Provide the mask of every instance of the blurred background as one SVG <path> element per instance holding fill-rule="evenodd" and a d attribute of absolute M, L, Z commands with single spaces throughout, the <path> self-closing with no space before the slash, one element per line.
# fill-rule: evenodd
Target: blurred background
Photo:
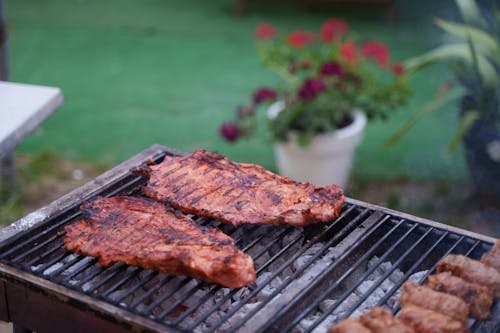
<path fill-rule="evenodd" d="M 64 95 L 64 105 L 17 148 L 16 157 L 19 187 L 0 203 L 0 222 L 6 224 L 51 201 L 156 142 L 188 153 L 198 148 L 222 153 L 237 161 L 257 163 L 271 170 L 276 171 L 272 147 L 266 139 L 257 137 L 232 144 L 225 141 L 217 134 L 220 124 L 231 117 L 236 106 L 246 103 L 255 87 L 276 83 L 281 79 L 264 67 L 256 55 L 254 41 L 255 28 L 261 22 L 270 22 L 283 31 L 298 29 L 316 31 L 327 18 L 344 18 L 361 39 L 374 39 L 384 42 L 391 51 L 391 61 L 403 60 L 420 54 L 443 42 L 444 34 L 432 23 L 435 17 L 454 20 L 459 14 L 453 0 L 396 1 L 392 14 L 382 6 L 321 3 L 310 1 L 247 1 L 243 14 L 236 0 L 141 0 L 5 0 L 4 5 L 8 35 L 8 62 L 11 81 L 60 87 Z M 494 224 L 495 209 L 483 207 L 474 201 L 461 147 L 449 155 L 444 151 L 458 124 L 457 103 L 450 103 L 423 119 L 394 146 L 387 148 L 383 144 L 411 113 L 434 97 L 437 89 L 450 75 L 445 67 L 435 66 L 411 79 L 412 96 L 408 105 L 397 110 L 385 121 L 369 122 L 364 140 L 356 154 L 350 185 L 346 189 L 347 196 L 494 236 L 500 235 Z"/>

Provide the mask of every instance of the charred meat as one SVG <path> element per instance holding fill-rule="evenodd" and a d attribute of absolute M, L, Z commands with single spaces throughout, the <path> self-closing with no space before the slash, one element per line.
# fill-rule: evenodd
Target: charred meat
<path fill-rule="evenodd" d="M 488 318 L 490 314 L 490 310 L 493 300 L 493 293 L 487 288 L 477 284 L 468 282 L 463 279 L 453 275 L 449 272 L 444 272 L 429 276 L 426 285 L 436 291 L 452 294 L 460 298 L 469 305 L 470 315 L 474 318 L 481 320 L 484 320 Z"/>
<path fill-rule="evenodd" d="M 403 285 L 402 292 L 399 301 L 404 308 L 407 304 L 411 304 L 441 313 L 461 322 L 466 324 L 469 313 L 469 307 L 463 300 L 456 296 L 441 292 L 435 291 L 428 287 L 419 285 L 412 281 L 406 281 Z"/>
<path fill-rule="evenodd" d="M 483 254 L 480 260 L 482 263 L 497 270 L 500 274 L 500 240 L 497 240 L 494 246 L 487 252 Z"/>
<path fill-rule="evenodd" d="M 437 268 L 437 272 L 450 272 L 454 275 L 460 277 L 464 280 L 484 286 L 491 289 L 495 298 L 500 298 L 500 273 L 495 269 L 486 265 L 481 262 L 462 255 L 455 255 L 449 254 L 438 263 Z"/>
<path fill-rule="evenodd" d="M 397 317 L 405 324 L 413 328 L 416 333 L 455 333 L 468 332 L 468 330 L 464 323 L 462 323 L 440 313 L 410 304 L 402 308 Z"/>
<path fill-rule="evenodd" d="M 299 227 L 318 222 L 329 222 L 337 217 L 344 201 L 343 190 L 337 186 L 316 187 L 312 184 L 297 182 L 285 177 L 277 175 L 257 165 L 234 162 L 219 154 L 202 150 L 198 150 L 191 154 L 183 157 L 167 156 L 161 164 L 142 167 L 133 171 L 137 174 L 142 174 L 150 178 L 143 190 L 144 194 L 157 201 L 162 202 L 186 212 L 219 220 L 236 226 L 247 223 L 254 224 L 288 224 Z"/>
<path fill-rule="evenodd" d="M 369 328 L 373 333 L 416 333 L 411 327 L 407 326 L 401 321 L 393 316 L 391 312 L 380 307 L 375 307 L 367 313 L 362 315 L 360 318 L 361 323 L 365 326 Z"/>
<path fill-rule="evenodd" d="M 160 203 L 146 199 L 130 197 L 113 197 L 111 198 L 98 198 L 90 202 L 83 204 L 81 208 L 83 219 L 65 227 L 66 235 L 64 241 L 64 248 L 81 254 L 97 257 L 101 266 L 107 266 L 117 262 L 165 272 L 169 274 L 190 276 L 204 281 L 215 282 L 225 286 L 235 288 L 244 286 L 254 281 L 256 275 L 252 258 L 235 247 L 234 240 L 216 228 L 200 226 L 186 216 L 177 216 Z"/>

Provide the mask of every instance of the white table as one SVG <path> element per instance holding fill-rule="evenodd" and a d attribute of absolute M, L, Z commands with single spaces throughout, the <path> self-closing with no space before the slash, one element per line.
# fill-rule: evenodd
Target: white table
<path fill-rule="evenodd" d="M 63 96 L 60 88 L 7 82 L 0 80 L 0 167 L 1 175 L 0 184 L 2 188 L 12 188 L 15 184 L 15 170 L 14 157 L 13 153 L 16 147 L 24 138 L 30 134 L 63 103 Z"/>

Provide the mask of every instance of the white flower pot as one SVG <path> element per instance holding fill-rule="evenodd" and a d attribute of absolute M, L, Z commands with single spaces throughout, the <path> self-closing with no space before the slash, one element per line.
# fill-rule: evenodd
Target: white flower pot
<path fill-rule="evenodd" d="M 297 134 L 293 132 L 289 132 L 289 137 L 287 142 L 275 144 L 274 149 L 276 161 L 279 173 L 298 181 L 307 182 L 320 186 L 335 184 L 344 187 L 348 184 L 349 176 L 356 147 L 361 143 L 367 120 L 366 115 L 360 111 L 353 111 L 354 121 L 348 126 L 330 133 L 318 135 L 314 137 L 308 146 L 304 147 L 300 146 L 297 142 Z M 271 118 L 275 117 L 283 108 L 283 104 L 278 102 L 272 105 L 268 111 L 268 116 Z"/>

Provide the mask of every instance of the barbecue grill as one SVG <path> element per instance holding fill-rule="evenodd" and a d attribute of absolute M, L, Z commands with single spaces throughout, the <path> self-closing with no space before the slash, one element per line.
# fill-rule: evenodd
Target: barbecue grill
<path fill-rule="evenodd" d="M 234 238 L 238 247 L 253 257 L 258 276 L 255 282 L 241 289 L 231 289 L 186 277 L 174 276 L 122 264 L 115 264 L 106 268 L 100 267 L 95 259 L 63 250 L 64 226 L 79 218 L 79 205 L 96 196 L 132 195 L 140 196 L 140 187 L 145 184 L 146 179 L 131 174 L 130 170 L 148 161 L 159 162 L 167 155 L 178 155 L 183 153 L 158 145 L 154 145 L 81 187 L 0 231 L 0 320 L 13 322 L 18 331 L 31 330 L 38 332 L 124 332 L 128 331 L 161 332 L 325 332 L 327 327 L 351 315 L 358 315 L 375 306 L 384 306 L 395 313 L 399 310 L 397 299 L 403 282 L 409 279 L 421 282 L 434 271 L 438 260 L 450 253 L 463 254 L 476 259 L 490 249 L 495 240 L 489 237 L 348 198 L 338 218 L 330 223 L 301 228 L 288 226 L 246 225 L 237 228 L 213 220 L 194 217 L 198 224 L 216 226 Z M 495 332 L 500 330 L 500 305 L 495 301 L 489 321 L 469 321 L 472 332 Z"/>

